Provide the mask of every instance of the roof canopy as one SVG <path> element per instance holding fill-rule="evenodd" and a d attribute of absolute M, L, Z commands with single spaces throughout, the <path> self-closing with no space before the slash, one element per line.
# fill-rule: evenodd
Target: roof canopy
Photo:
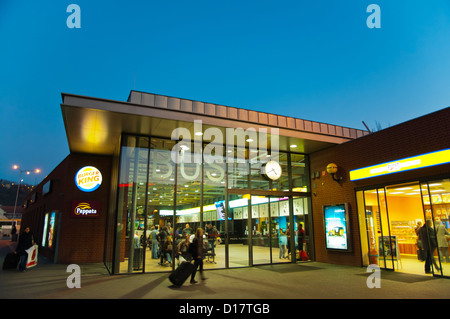
<path fill-rule="evenodd" d="M 189 129 L 193 134 L 194 120 L 202 122 L 202 128 L 215 127 L 225 130 L 227 128 L 241 128 L 245 130 L 251 128 L 267 128 L 269 133 L 271 128 L 277 128 L 279 132 L 279 147 L 280 151 L 289 149 L 303 153 L 310 153 L 366 135 L 366 131 L 267 113 L 214 104 L 141 92 L 131 91 L 127 102 L 117 101 L 62 93 L 61 107 L 70 151 L 75 152 L 106 155 L 112 155 L 118 148 L 118 144 L 122 133 L 157 136 L 170 138 L 172 131 L 179 126 Z M 291 149 L 291 145 L 296 145 L 295 149 Z"/>

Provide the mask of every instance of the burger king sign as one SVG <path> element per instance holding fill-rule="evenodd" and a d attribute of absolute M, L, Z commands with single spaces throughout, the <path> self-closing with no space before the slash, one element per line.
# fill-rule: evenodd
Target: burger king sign
<path fill-rule="evenodd" d="M 94 191 L 99 188 L 102 182 L 102 176 L 100 171 L 96 168 L 92 166 L 85 166 L 78 171 L 75 176 L 75 183 L 80 190 L 84 192 L 90 192 Z"/>

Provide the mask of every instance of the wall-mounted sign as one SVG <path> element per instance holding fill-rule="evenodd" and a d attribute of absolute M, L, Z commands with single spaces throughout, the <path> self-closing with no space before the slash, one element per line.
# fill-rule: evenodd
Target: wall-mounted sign
<path fill-rule="evenodd" d="M 100 213 L 100 203 L 97 201 L 91 201 L 76 200 L 72 201 L 72 206 L 71 217 L 78 217 L 76 218 L 85 217 L 98 217 Z"/>
<path fill-rule="evenodd" d="M 332 250 L 345 251 L 350 251 L 349 238 L 349 227 L 348 212 L 348 208 L 347 204 L 339 204 L 337 205 L 327 205 L 323 207 L 324 219 L 324 227 L 326 243 L 326 249 Z"/>
<path fill-rule="evenodd" d="M 99 188 L 102 182 L 102 175 L 100 171 L 96 168 L 92 166 L 85 166 L 78 171 L 75 176 L 75 183 L 80 190 L 84 192 L 90 192 L 94 191 Z"/>
<path fill-rule="evenodd" d="M 450 149 L 443 150 L 402 159 L 394 161 L 367 167 L 353 170 L 350 171 L 350 180 L 352 181 L 384 175 L 427 167 L 442 164 L 450 163 Z"/>

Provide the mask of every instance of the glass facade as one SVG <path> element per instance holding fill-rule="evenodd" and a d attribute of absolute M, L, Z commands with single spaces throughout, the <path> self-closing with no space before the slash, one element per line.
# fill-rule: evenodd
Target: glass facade
<path fill-rule="evenodd" d="M 307 155 L 291 152 L 278 151 L 272 154 L 270 150 L 259 150 L 252 148 L 250 142 L 239 147 L 216 143 L 206 143 L 202 136 L 183 143 L 171 139 L 149 136 L 123 135 L 121 141 L 117 199 L 117 208 L 114 238 L 107 238 L 114 243 L 107 246 L 112 248 L 112 262 L 106 264 L 112 273 L 153 272 L 172 271 L 185 256 L 185 243 L 199 226 L 205 230 L 205 244 L 207 248 L 204 263 L 204 269 L 241 267 L 282 262 L 295 262 L 298 258 L 298 229 L 301 224 L 305 234 L 301 247 L 313 258 L 311 229 L 309 172 Z M 274 154 L 282 169 L 281 177 L 275 181 L 265 178 L 261 172 L 265 163 L 274 158 Z"/>
<path fill-rule="evenodd" d="M 450 276 L 449 241 L 449 235 L 450 221 L 449 217 L 450 209 L 450 179 L 407 183 L 357 191 L 357 198 L 363 261 L 363 265 L 378 264 L 381 268 L 419 274 L 430 273 L 446 277 Z"/>

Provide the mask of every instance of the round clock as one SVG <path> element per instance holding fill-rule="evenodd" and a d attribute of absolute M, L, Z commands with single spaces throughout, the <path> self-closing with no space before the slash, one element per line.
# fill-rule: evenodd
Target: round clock
<path fill-rule="evenodd" d="M 280 178 L 282 173 L 282 169 L 279 163 L 275 161 L 271 160 L 262 166 L 262 174 L 266 177 L 272 180 L 276 180 Z"/>

